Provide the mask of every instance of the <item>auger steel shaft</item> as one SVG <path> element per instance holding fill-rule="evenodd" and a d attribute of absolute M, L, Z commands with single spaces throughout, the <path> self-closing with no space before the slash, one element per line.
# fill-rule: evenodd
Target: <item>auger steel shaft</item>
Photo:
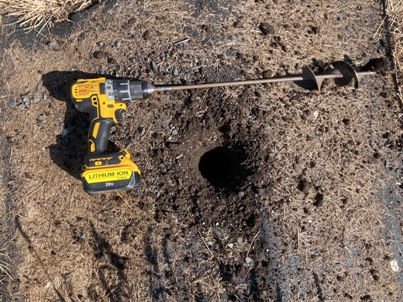
<path fill-rule="evenodd" d="M 345 62 L 337 62 L 334 66 L 328 69 L 324 75 L 315 75 L 313 71 L 308 67 L 304 67 L 301 76 L 282 77 L 263 79 L 246 80 L 222 82 L 182 85 L 157 85 L 153 87 L 155 92 L 166 91 L 175 91 L 182 90 L 199 89 L 221 87 L 236 86 L 247 85 L 262 84 L 282 82 L 288 82 L 311 81 L 315 82 L 316 89 L 320 90 L 322 83 L 325 79 L 335 79 L 339 78 L 354 79 L 356 88 L 359 88 L 359 81 L 361 77 L 377 74 L 373 72 L 368 71 L 364 72 L 356 72 L 354 68 L 349 64 Z"/>
<path fill-rule="evenodd" d="M 161 85 L 155 86 L 155 91 L 174 91 L 181 90 L 200 89 L 221 87 L 236 86 L 246 85 L 263 84 L 283 82 L 291 82 L 304 81 L 308 79 L 301 76 L 296 76 L 294 77 L 283 77 L 264 79 L 245 80 L 224 82 L 208 83 L 197 84 L 181 85 Z M 317 80 L 332 79 L 339 78 L 343 78 L 344 76 L 340 74 L 327 74 L 323 75 L 315 75 Z M 377 73 L 373 72 L 357 72 L 358 77 L 373 75 Z"/>

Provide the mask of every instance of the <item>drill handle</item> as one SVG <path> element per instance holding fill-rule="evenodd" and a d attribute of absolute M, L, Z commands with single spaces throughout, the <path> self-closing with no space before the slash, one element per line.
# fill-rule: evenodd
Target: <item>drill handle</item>
<path fill-rule="evenodd" d="M 88 150 L 90 154 L 98 154 L 102 153 L 106 151 L 111 128 L 114 124 L 114 120 L 111 118 L 96 118 L 91 120 L 90 128 L 88 135 Z"/>

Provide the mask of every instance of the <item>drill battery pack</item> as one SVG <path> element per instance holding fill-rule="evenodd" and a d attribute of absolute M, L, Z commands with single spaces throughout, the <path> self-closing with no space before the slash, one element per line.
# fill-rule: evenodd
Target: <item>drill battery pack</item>
<path fill-rule="evenodd" d="M 134 162 L 130 159 L 130 153 L 124 149 L 119 152 L 107 154 L 91 154 L 86 157 L 81 176 L 83 183 L 84 190 L 89 193 L 101 193 L 115 191 L 126 190 L 131 189 L 139 185 L 141 176 L 140 170 Z"/>

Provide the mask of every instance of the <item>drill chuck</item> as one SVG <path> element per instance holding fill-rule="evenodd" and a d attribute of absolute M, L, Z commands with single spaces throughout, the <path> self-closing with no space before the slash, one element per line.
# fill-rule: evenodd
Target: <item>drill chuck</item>
<path fill-rule="evenodd" d="M 131 100 L 144 99 L 148 97 L 155 91 L 155 87 L 151 84 L 147 82 L 143 81 L 129 81 L 129 85 Z"/>
<path fill-rule="evenodd" d="M 134 100 L 144 99 L 148 97 L 155 89 L 153 85 L 144 81 L 118 80 L 112 80 L 108 79 L 103 83 L 100 84 L 101 95 L 104 92 L 109 100 L 113 100 L 119 102 L 128 103 Z"/>

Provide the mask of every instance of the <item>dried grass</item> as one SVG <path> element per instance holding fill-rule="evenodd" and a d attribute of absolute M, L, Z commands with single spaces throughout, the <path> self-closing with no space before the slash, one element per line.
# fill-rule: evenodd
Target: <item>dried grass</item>
<path fill-rule="evenodd" d="M 78 12 L 83 10 L 99 0 L 21 0 L 0 0 L 0 13 L 5 13 L 18 18 L 18 22 L 29 30 L 40 28 L 47 26 L 51 26 L 53 22 L 57 22 L 66 21 L 71 13 Z"/>
<path fill-rule="evenodd" d="M 392 51 L 393 57 L 395 61 L 396 68 L 400 77 L 403 71 L 403 49 L 402 51 L 403 43 L 403 0 L 390 0 L 386 2 L 386 10 L 389 20 L 388 25 L 391 35 L 392 41 Z M 401 89 L 399 84 L 399 96 L 402 100 Z"/>

